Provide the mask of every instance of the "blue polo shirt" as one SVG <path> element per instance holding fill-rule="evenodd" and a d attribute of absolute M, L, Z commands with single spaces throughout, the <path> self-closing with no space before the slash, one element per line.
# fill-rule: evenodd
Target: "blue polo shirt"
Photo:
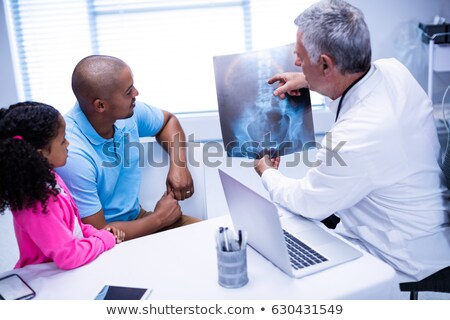
<path fill-rule="evenodd" d="M 66 125 L 66 138 L 70 142 L 67 162 L 65 166 L 55 170 L 61 176 L 69 189 L 77 205 L 82 218 L 92 215 L 103 209 L 107 222 L 118 221 L 128 221 L 136 219 L 140 209 L 138 198 L 141 180 L 139 164 L 139 158 L 144 156 L 141 149 L 136 145 L 139 141 L 139 137 L 155 136 L 162 128 L 164 117 L 161 110 L 141 102 L 136 102 L 133 116 L 128 119 L 118 120 L 114 125 L 114 137 L 110 139 L 104 139 L 93 128 L 78 104 L 65 115 Z"/>

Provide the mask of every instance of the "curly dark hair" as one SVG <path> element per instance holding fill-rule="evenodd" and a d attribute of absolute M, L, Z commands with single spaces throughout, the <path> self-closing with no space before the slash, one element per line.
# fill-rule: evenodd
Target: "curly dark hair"
<path fill-rule="evenodd" d="M 57 195 L 56 180 L 51 166 L 47 159 L 36 149 L 42 149 L 49 146 L 51 142 L 57 135 L 60 125 L 60 113 L 52 106 L 37 102 L 28 101 L 11 105 L 8 109 L 0 107 L 0 214 L 8 207 L 14 210 L 21 210 L 27 208 L 36 208 L 37 204 L 41 203 L 45 212 L 48 199 L 52 195 Z"/>

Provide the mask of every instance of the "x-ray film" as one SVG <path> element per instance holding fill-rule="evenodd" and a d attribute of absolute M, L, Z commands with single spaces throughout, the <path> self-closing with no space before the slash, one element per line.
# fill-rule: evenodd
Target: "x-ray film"
<path fill-rule="evenodd" d="M 273 90 L 277 88 L 277 83 L 270 85 L 266 81 L 277 73 L 300 70 L 294 64 L 294 44 L 283 46 L 266 50 L 229 55 L 215 56 L 214 61 L 215 78 L 220 120 L 223 140 L 228 156 L 235 157 L 259 158 L 266 154 L 271 156 L 287 154 L 303 150 L 314 141 L 314 130 L 309 89 L 302 89 L 300 97 L 287 96 L 286 100 L 273 95 Z"/>

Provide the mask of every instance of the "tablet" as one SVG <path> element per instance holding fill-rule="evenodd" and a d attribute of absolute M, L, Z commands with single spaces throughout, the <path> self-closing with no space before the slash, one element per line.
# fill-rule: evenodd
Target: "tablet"
<path fill-rule="evenodd" d="M 109 285 L 105 285 L 101 291 L 98 294 L 94 300 L 143 300 L 147 299 L 151 292 L 151 289 L 142 288 L 128 287 L 117 286 Z"/>
<path fill-rule="evenodd" d="M 34 291 L 18 274 L 12 274 L 7 276 L 0 279 L 0 300 L 17 300 L 32 299 L 36 295 Z"/>

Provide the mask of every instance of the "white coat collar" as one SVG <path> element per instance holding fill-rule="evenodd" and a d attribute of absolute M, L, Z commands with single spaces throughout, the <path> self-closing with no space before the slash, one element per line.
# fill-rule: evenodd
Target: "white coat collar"
<path fill-rule="evenodd" d="M 360 100 L 369 94 L 378 84 L 382 79 L 380 72 L 375 63 L 372 63 L 371 67 L 368 73 L 356 84 L 346 93 L 337 122 L 344 114 Z M 331 111 L 336 114 L 339 103 L 342 97 L 342 96 L 334 100 L 328 99 L 326 103 Z"/>

